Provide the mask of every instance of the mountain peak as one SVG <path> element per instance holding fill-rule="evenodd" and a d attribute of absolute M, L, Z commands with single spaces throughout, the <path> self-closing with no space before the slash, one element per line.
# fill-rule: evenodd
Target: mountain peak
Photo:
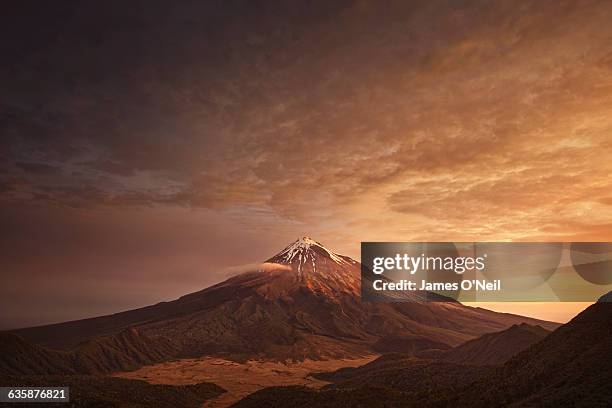
<path fill-rule="evenodd" d="M 302 236 L 295 241 L 275 256 L 272 258 L 275 262 L 287 264 L 292 264 L 297 261 L 298 271 L 301 270 L 301 266 L 307 262 L 311 262 L 314 267 L 317 255 L 330 259 L 337 264 L 341 264 L 346 261 L 343 257 L 328 249 L 317 241 L 307 236 Z"/>
<path fill-rule="evenodd" d="M 308 236 L 301 236 L 266 262 L 289 265 L 295 274 L 296 281 L 314 291 L 329 293 L 348 292 L 357 293 L 360 287 L 359 282 L 360 268 L 359 263 L 346 256 L 340 255 L 332 251 L 319 242 Z"/>
<path fill-rule="evenodd" d="M 323 248 L 325 247 L 322 244 L 308 236 L 302 236 L 297 239 L 291 244 L 287 247 L 304 248 L 308 249 L 312 246 L 317 246 Z"/>

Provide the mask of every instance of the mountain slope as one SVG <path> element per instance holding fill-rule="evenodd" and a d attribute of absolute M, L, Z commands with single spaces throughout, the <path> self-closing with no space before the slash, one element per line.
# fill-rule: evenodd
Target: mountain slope
<path fill-rule="evenodd" d="M 312 373 L 315 378 L 334 383 L 333 387 L 354 388 L 366 383 L 375 386 L 387 386 L 402 390 L 407 388 L 411 390 L 424 378 L 414 378 L 418 373 L 435 372 L 444 372 L 444 375 L 436 375 L 437 381 L 437 386 L 449 387 L 451 383 L 456 388 L 458 384 L 471 382 L 476 378 L 474 374 L 489 373 L 486 369 L 475 369 L 470 366 L 488 366 L 501 365 L 517 354 L 546 337 L 550 332 L 538 326 L 532 326 L 525 324 L 519 324 L 500 332 L 485 334 L 477 338 L 466 342 L 454 348 L 445 350 L 436 345 L 423 350 L 405 350 L 405 352 L 386 354 L 362 366 L 342 368 L 332 372 Z M 401 383 L 407 383 L 409 387 L 402 387 Z M 457 376 L 447 375 L 454 372 Z"/>
<path fill-rule="evenodd" d="M 328 373 L 313 373 L 315 378 L 334 383 L 324 387 L 325 390 L 336 389 L 355 389 L 365 385 L 377 387 L 390 388 L 401 391 L 415 391 L 431 393 L 435 390 L 451 388 L 456 389 L 469 384 L 478 379 L 482 379 L 493 370 L 489 367 L 468 366 L 442 361 L 432 361 L 419 359 L 403 354 L 386 354 L 371 362 L 362 366 L 354 368 L 342 368 L 336 371 Z"/>
<path fill-rule="evenodd" d="M 464 405 L 479 406 L 490 406 L 491 404 L 561 406 L 612 406 L 612 387 L 610 383 L 612 372 L 612 303 L 597 303 L 592 305 L 565 325 L 556 330 L 541 341 L 511 359 L 490 378 L 469 388 L 453 402 Z"/>
<path fill-rule="evenodd" d="M 242 408 L 268 406 L 323 407 L 369 406 L 376 407 L 495 407 L 499 406 L 526 407 L 612 407 L 612 387 L 609 382 L 612 368 L 612 303 L 597 303 L 588 308 L 571 321 L 513 357 L 501 367 L 463 365 L 439 361 L 427 361 L 408 356 L 396 355 L 383 356 L 361 367 L 314 375 L 319 378 L 334 382 L 320 391 L 294 387 L 274 387 L 263 389 L 246 397 L 233 406 Z M 470 349 L 480 344 L 486 348 L 491 344 L 478 339 L 470 344 Z M 517 331 L 515 327 L 505 332 Z"/>
<path fill-rule="evenodd" d="M 498 313 L 482 309 L 467 307 L 455 302 L 370 303 L 360 301 L 360 264 L 348 257 L 336 254 L 310 238 L 305 237 L 297 240 L 267 262 L 278 267 L 240 274 L 218 284 L 175 300 L 135 310 L 102 317 L 13 331 L 29 341 L 54 348 L 72 349 L 85 340 L 105 335 L 114 335 L 132 326 L 153 342 L 171 338 L 176 357 L 194 357 L 203 355 L 220 354 L 236 359 L 255 358 L 290 359 L 352 357 L 399 349 L 403 341 L 408 349 L 417 347 L 410 340 L 432 342 L 441 346 L 455 346 L 485 333 L 499 331 L 523 322 L 554 328 L 556 324 L 514 315 Z"/>
<path fill-rule="evenodd" d="M 0 373 L 12 375 L 31 374 L 74 374 L 76 371 L 72 363 L 69 352 L 62 351 L 50 350 L 40 346 L 31 344 L 20 337 L 10 333 L 0 333 L 0 348 L 3 352 L 0 356 Z"/>
<path fill-rule="evenodd" d="M 86 341 L 69 351 L 52 350 L 42 346 L 31 344 L 17 335 L 10 333 L 0 333 L 0 347 L 3 351 L 0 361 L 0 373 L 10 375 L 23 375 L 100 374 L 118 371 L 131 370 L 141 366 L 166 360 L 176 355 L 178 351 L 168 339 L 157 338 L 153 340 L 131 328 L 114 335 L 102 336 Z"/>
<path fill-rule="evenodd" d="M 519 325 L 515 325 L 503 331 L 494 333 L 489 333 L 458 346 L 442 354 L 438 359 L 448 362 L 470 365 L 494 365 L 503 364 L 515 355 L 545 338 L 551 332 L 539 326 L 532 326 L 524 323 Z"/>

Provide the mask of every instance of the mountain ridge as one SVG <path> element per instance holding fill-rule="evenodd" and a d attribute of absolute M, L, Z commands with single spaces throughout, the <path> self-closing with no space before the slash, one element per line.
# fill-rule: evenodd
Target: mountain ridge
<path fill-rule="evenodd" d="M 503 364 L 515 355 L 545 338 L 551 332 L 539 326 L 523 323 L 514 325 L 507 329 L 500 332 L 490 333 L 485 334 L 475 339 L 466 342 L 450 350 L 444 352 L 438 359 L 447 362 L 469 365 L 494 365 Z"/>
<path fill-rule="evenodd" d="M 612 403 L 612 390 L 609 379 L 612 368 L 612 362 L 609 357 L 612 352 L 612 304 L 604 301 L 591 305 L 572 320 L 512 357 L 500 367 L 465 365 L 434 360 L 429 361 L 408 356 L 392 355 L 383 356 L 363 366 L 326 373 L 314 373 L 315 377 L 334 382 L 320 390 L 291 386 L 264 388 L 244 398 L 232 406 L 239 408 L 285 405 L 305 407 L 325 407 L 330 408 L 350 406 L 393 407 L 490 407 L 494 406 L 599 407 L 609 407 Z"/>
<path fill-rule="evenodd" d="M 280 265 L 278 269 L 256 270 L 239 274 L 217 284 L 171 301 L 106 316 L 11 331 L 31 343 L 49 348 L 72 351 L 82 342 L 106 336 L 116 336 L 123 331 L 135 328 L 146 340 L 167 351 L 165 341 L 172 339 L 172 351 L 163 354 L 175 358 L 216 355 L 239 360 L 257 358 L 281 360 L 325 359 L 362 356 L 397 350 L 398 341 L 384 341 L 395 338 L 412 348 L 411 340 L 452 347 L 485 333 L 502 330 L 516 323 L 540 324 L 554 329 L 556 323 L 469 307 L 456 302 L 363 303 L 359 297 L 360 263 L 348 257 L 336 254 L 308 237 L 302 237 L 269 259 L 267 263 Z"/>

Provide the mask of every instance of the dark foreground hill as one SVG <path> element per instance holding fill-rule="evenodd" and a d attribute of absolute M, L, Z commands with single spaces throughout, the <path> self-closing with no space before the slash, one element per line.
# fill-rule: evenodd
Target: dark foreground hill
<path fill-rule="evenodd" d="M 406 352 L 386 354 L 363 366 L 342 368 L 333 372 L 313 373 L 313 377 L 334 383 L 336 387 L 340 386 L 345 387 L 358 386 L 359 382 L 367 380 L 370 385 L 382 386 L 406 381 L 402 377 L 413 377 L 408 373 L 421 371 L 434 373 L 439 372 L 444 373 L 437 376 L 439 386 L 450 373 L 456 374 L 461 378 L 456 381 L 451 374 L 450 382 L 444 382 L 444 386 L 451 385 L 455 387 L 466 381 L 470 382 L 475 380 L 474 373 L 488 372 L 485 370 L 478 370 L 463 366 L 491 366 L 503 364 L 515 355 L 545 338 L 550 332 L 538 326 L 522 324 L 513 326 L 503 331 L 485 334 L 477 338 L 466 342 L 454 348 L 444 349 L 435 344 L 430 348 L 418 350 L 405 348 Z M 411 384 L 422 379 L 418 378 L 407 381 Z M 394 384 L 393 388 L 403 388 Z M 426 342 L 424 346 L 430 345 Z"/>
<path fill-rule="evenodd" d="M 473 365 L 498 365 L 504 363 L 517 354 L 545 338 L 551 332 L 541 327 L 524 324 L 515 325 L 501 332 L 489 333 L 475 339 L 466 342 L 452 349 L 440 354 L 439 360 L 460 364 Z"/>
<path fill-rule="evenodd" d="M 353 368 L 342 368 L 336 371 L 327 373 L 313 373 L 312 377 L 333 383 L 323 389 L 355 389 L 365 385 L 381 388 L 388 388 L 409 393 L 411 398 L 417 400 L 438 394 L 446 395 L 450 392 L 456 392 L 473 383 L 485 379 L 495 371 L 492 367 L 474 367 L 478 366 L 490 366 L 502 364 L 521 351 L 543 339 L 549 332 L 541 327 L 521 324 L 500 332 L 486 334 L 449 350 L 437 349 L 414 353 L 395 353 L 384 355 L 365 365 Z M 415 354 L 435 355 L 435 358 L 414 358 Z"/>
<path fill-rule="evenodd" d="M 468 366 L 440 361 L 423 360 L 412 357 L 405 357 L 394 355 L 382 357 L 364 366 L 355 369 L 351 372 L 337 373 L 326 380 L 334 382 L 323 390 L 356 389 L 365 385 L 383 389 L 388 388 L 410 394 L 410 399 L 419 399 L 426 398 L 430 395 L 457 391 L 474 382 L 486 378 L 494 369 L 490 367 Z M 325 380 L 324 376 L 314 376 Z"/>
<path fill-rule="evenodd" d="M 222 388 L 214 384 L 205 382 L 191 385 L 176 386 L 170 385 L 150 384 L 144 381 L 109 377 L 78 375 L 80 376 L 0 376 L 0 386 L 23 387 L 44 386 L 55 387 L 66 386 L 70 387 L 70 404 L 62 403 L 18 403 L 19 407 L 31 407 L 35 408 L 43 406 L 48 407 L 52 406 L 63 407 L 68 406 L 82 408 L 178 408 L 176 407 L 191 408 L 201 407 L 204 402 L 226 392 Z"/>
<path fill-rule="evenodd" d="M 277 387 L 257 391 L 234 405 L 239 408 L 272 406 L 291 407 L 342 407 L 351 406 L 394 407 L 475 407 L 521 406 L 572 407 L 612 407 L 612 358 L 612 303 L 597 303 L 588 308 L 568 323 L 513 357 L 503 365 L 496 368 L 488 366 L 470 366 L 438 361 L 429 361 L 407 356 L 394 355 L 378 359 L 361 368 L 336 372 L 318 377 L 335 383 L 319 391 L 294 387 Z"/>

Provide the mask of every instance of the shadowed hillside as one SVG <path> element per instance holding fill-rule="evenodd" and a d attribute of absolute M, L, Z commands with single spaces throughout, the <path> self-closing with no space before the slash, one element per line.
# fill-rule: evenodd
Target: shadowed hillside
<path fill-rule="evenodd" d="M 571 321 L 516 355 L 499 368 L 462 365 L 440 361 L 425 360 L 403 355 L 384 356 L 362 367 L 314 375 L 319 378 L 335 383 L 320 391 L 286 388 L 265 389 L 251 395 L 237 403 L 235 407 L 282 406 L 282 400 L 291 401 L 289 406 L 314 407 L 373 406 L 398 407 L 445 407 L 449 406 L 466 407 L 517 406 L 606 407 L 612 405 L 612 387 L 609 382 L 612 366 L 612 303 L 597 303 L 588 308 Z M 475 353 L 474 348 L 480 345 L 486 351 L 496 342 L 494 338 L 503 339 L 518 329 L 542 335 L 541 330 L 519 326 L 500 333 L 484 336 L 458 348 Z M 377 386 L 376 391 L 365 387 Z"/>
<path fill-rule="evenodd" d="M 612 303 L 595 303 L 572 320 L 549 335 L 543 340 L 512 358 L 491 377 L 487 381 L 478 383 L 450 401 L 463 405 L 488 406 L 495 403 L 532 405 L 545 404 L 551 406 L 612 406 L 612 387 L 610 380 L 612 371 Z"/>
<path fill-rule="evenodd" d="M 506 330 L 499 332 L 487 334 L 467 342 L 441 354 L 438 359 L 449 362 L 470 365 L 494 365 L 503 364 L 515 355 L 545 338 L 551 332 L 539 326 L 533 326 L 526 324 L 515 325 Z"/>
<path fill-rule="evenodd" d="M 98 374 L 136 369 L 141 366 L 169 359 L 177 353 L 176 349 L 168 339 L 160 338 L 152 339 L 132 328 L 124 330 L 116 335 L 99 337 L 82 343 L 72 350 L 68 351 L 53 350 L 40 346 L 31 344 L 20 337 L 10 333 L 0 333 L 0 345 L 3 351 L 0 361 L 0 373 L 14 375 L 55 374 Z"/>
<path fill-rule="evenodd" d="M 450 389 L 457 390 L 473 382 L 484 378 L 491 373 L 492 369 L 487 367 L 468 366 L 440 361 L 431 361 L 410 357 L 404 357 L 396 355 L 388 355 L 380 358 L 368 364 L 348 371 L 340 372 L 328 377 L 324 375 L 316 375 L 314 376 L 334 383 L 323 389 L 354 389 L 366 385 L 403 391 L 412 393 L 413 397 L 434 394 L 441 392 L 445 392 Z"/>

